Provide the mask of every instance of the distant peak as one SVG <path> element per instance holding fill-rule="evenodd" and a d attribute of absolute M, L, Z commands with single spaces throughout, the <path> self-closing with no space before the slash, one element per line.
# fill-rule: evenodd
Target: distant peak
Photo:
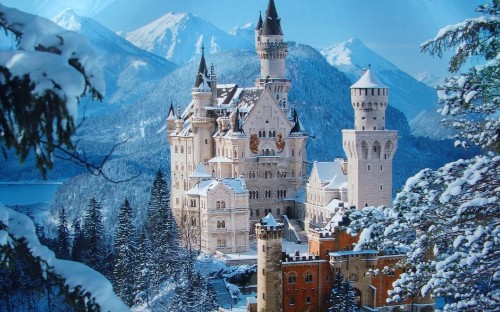
<path fill-rule="evenodd" d="M 63 11 L 52 18 L 52 21 L 59 25 L 60 26 L 68 30 L 77 31 L 81 29 L 81 17 L 72 9 L 68 8 Z"/>

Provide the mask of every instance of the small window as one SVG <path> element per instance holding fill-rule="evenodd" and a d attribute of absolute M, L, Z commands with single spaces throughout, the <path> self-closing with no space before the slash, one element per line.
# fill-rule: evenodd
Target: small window
<path fill-rule="evenodd" d="M 205 139 L 205 144 L 208 144 L 208 139 Z"/>
<path fill-rule="evenodd" d="M 381 192 L 383 189 L 383 185 L 381 183 L 380 188 Z"/>
<path fill-rule="evenodd" d="M 311 304 L 311 298 L 312 297 L 308 296 L 306 298 L 306 304 Z"/>
<path fill-rule="evenodd" d="M 367 171 L 371 171 L 371 165 L 367 165 Z"/>
<path fill-rule="evenodd" d="M 289 303 L 289 305 L 294 305 L 295 303 L 295 302 L 294 298 L 290 298 Z"/>

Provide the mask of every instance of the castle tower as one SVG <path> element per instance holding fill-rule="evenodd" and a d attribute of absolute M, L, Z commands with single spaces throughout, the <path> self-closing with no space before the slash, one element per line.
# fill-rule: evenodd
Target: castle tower
<path fill-rule="evenodd" d="M 204 49 L 202 46 L 202 55 L 194 86 L 192 89 L 193 111 L 193 116 L 191 120 L 191 125 L 193 136 L 193 163 L 197 164 L 201 162 L 205 163 L 207 161 L 212 158 L 213 144 L 212 135 L 215 128 L 214 124 L 215 116 L 211 116 L 206 109 L 206 107 L 212 106 L 213 91 L 211 87 L 211 82 L 216 80 L 209 76 L 204 56 Z M 215 73 L 213 67 L 212 69 L 215 76 Z"/>
<path fill-rule="evenodd" d="M 388 103 L 388 88 L 380 82 L 369 68 L 358 81 L 351 86 L 351 99 L 355 114 L 355 130 L 343 130 L 343 147 L 348 159 L 348 198 L 349 204 L 360 209 L 366 206 L 373 206 L 384 205 L 388 207 L 392 205 L 392 160 L 397 147 L 397 131 L 385 129 L 385 113 Z"/>
<path fill-rule="evenodd" d="M 265 86 L 272 91 L 281 108 L 287 113 L 288 111 L 288 94 L 290 87 L 290 80 L 286 79 L 285 74 L 285 62 L 288 51 L 287 43 L 283 41 L 284 38 L 280 22 L 274 2 L 274 0 L 270 0 L 268 6 L 264 20 L 259 16 L 259 20 L 255 32 L 255 41 L 256 51 L 260 59 L 261 67 L 260 77 L 256 81 L 256 86 Z"/>
<path fill-rule="evenodd" d="M 284 228 L 282 223 L 278 223 L 270 213 L 266 217 L 261 219 L 256 225 L 256 233 L 258 241 L 257 286 L 257 311 L 272 312 L 279 312 L 283 311 L 282 304 L 282 241 Z"/>

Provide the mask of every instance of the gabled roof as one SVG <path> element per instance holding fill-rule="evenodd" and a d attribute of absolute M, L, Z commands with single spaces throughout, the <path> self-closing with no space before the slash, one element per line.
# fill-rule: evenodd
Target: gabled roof
<path fill-rule="evenodd" d="M 383 84 L 372 72 L 371 69 L 368 69 L 357 82 L 350 87 L 351 88 L 389 88 Z"/>
<path fill-rule="evenodd" d="M 196 75 L 196 78 L 194 86 L 195 88 L 199 88 L 202 84 L 206 84 L 208 86 L 202 86 L 203 87 L 208 88 L 206 87 L 210 87 L 210 78 L 204 56 L 204 47 L 202 47 L 202 55 L 198 71 Z"/>
<path fill-rule="evenodd" d="M 239 178 L 231 179 L 227 179 L 218 180 L 216 179 L 203 179 L 201 180 L 189 190 L 185 193 L 188 195 L 193 195 L 202 196 L 206 197 L 210 191 L 214 190 L 219 185 L 228 189 L 233 192 L 237 194 L 248 194 L 245 185 L 244 180 Z"/>
<path fill-rule="evenodd" d="M 211 176 L 206 170 L 205 166 L 200 162 L 197 166 L 194 172 L 192 172 L 189 176 L 189 178 L 210 178 Z"/>
<path fill-rule="evenodd" d="M 276 8 L 274 2 L 274 0 L 270 0 L 267 8 L 266 13 L 262 30 L 262 35 L 283 35 L 283 34 L 280 23 L 280 19 L 278 16 Z"/>
<path fill-rule="evenodd" d="M 314 162 L 313 169 L 318 177 L 322 183 L 329 183 L 326 185 L 329 185 L 339 187 L 343 184 L 347 182 L 347 175 L 345 175 L 342 169 L 342 165 L 343 159 L 336 159 L 332 162 Z"/>

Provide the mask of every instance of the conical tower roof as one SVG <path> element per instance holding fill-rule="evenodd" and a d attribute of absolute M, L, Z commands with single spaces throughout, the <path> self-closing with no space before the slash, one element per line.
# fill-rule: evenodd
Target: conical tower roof
<path fill-rule="evenodd" d="M 259 12 L 259 17 L 255 30 L 259 30 L 262 29 L 263 25 L 263 21 L 262 19 L 261 12 Z"/>
<path fill-rule="evenodd" d="M 280 23 L 280 19 L 278 16 L 274 1 L 275 0 L 270 0 L 267 8 L 263 26 L 262 35 L 283 35 L 283 34 Z"/>
<path fill-rule="evenodd" d="M 199 89 L 200 85 L 201 85 L 205 83 L 209 85 L 210 87 L 210 79 L 208 70 L 204 56 L 204 48 L 202 45 L 202 56 L 200 62 L 199 68 L 197 73 L 194 87 Z"/>
<path fill-rule="evenodd" d="M 354 84 L 349 88 L 353 88 L 362 89 L 365 88 L 389 88 L 383 84 L 372 72 L 370 68 L 369 69 L 365 71 L 361 78 Z"/>
<path fill-rule="evenodd" d="M 302 130 L 300 126 L 300 124 L 299 120 L 298 115 L 295 109 L 294 108 L 292 113 L 293 115 L 293 119 L 294 125 L 290 132 L 291 133 L 297 132 L 301 132 Z"/>
<path fill-rule="evenodd" d="M 167 120 L 175 119 L 176 118 L 175 113 L 175 112 L 172 101 L 170 103 L 169 112 L 168 110 Z"/>

